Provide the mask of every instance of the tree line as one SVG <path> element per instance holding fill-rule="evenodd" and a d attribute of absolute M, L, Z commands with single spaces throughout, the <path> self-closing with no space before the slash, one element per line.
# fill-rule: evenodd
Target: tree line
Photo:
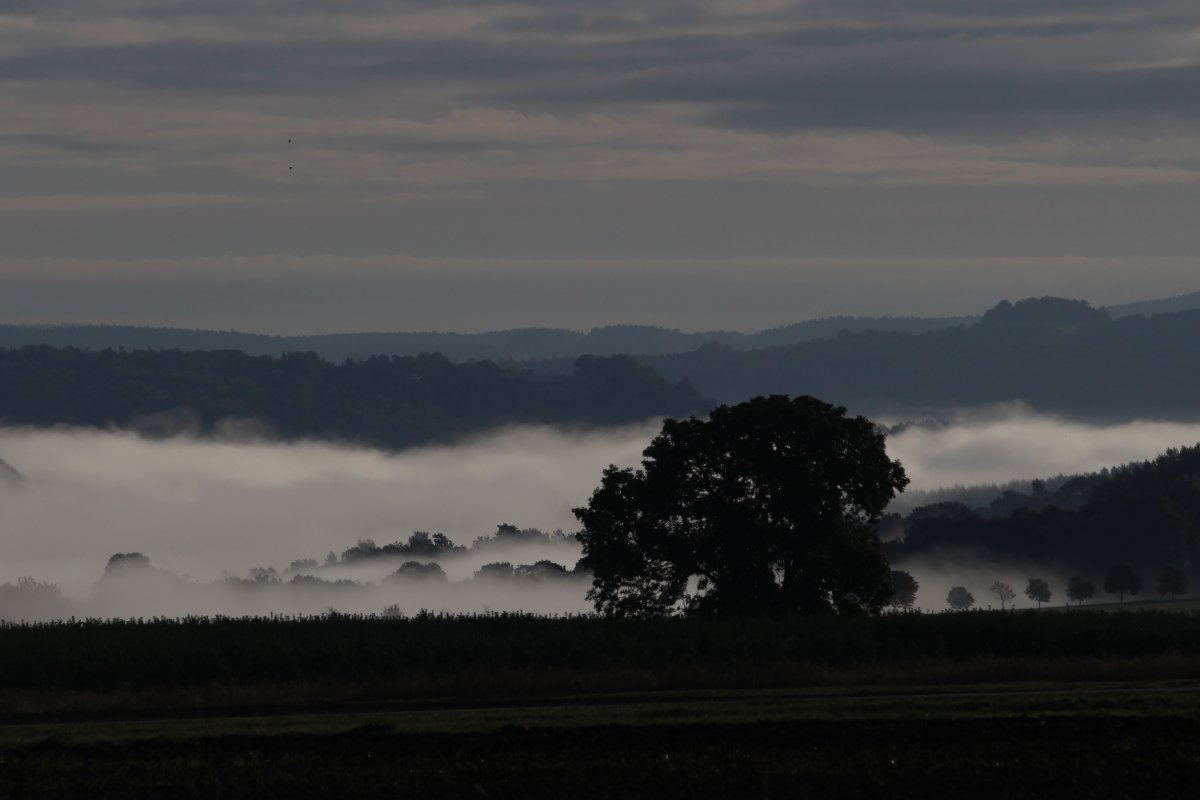
<path fill-rule="evenodd" d="M 872 330 L 846 333 L 833 338 L 752 351 L 740 351 L 714 343 L 685 354 L 647 356 L 640 359 L 671 380 L 687 375 L 701 392 L 725 403 L 760 394 L 811 394 L 866 414 L 926 413 L 932 410 L 978 406 L 1020 400 L 1037 410 L 1099 420 L 1123 420 L 1153 416 L 1177 419 L 1200 419 L 1194 399 L 1200 391 L 1200 310 L 1115 319 L 1081 301 L 1045 298 L 996 305 L 977 323 L 918 333 Z"/>
<path fill-rule="evenodd" d="M 914 509 L 899 523 L 903 536 L 885 545 L 885 551 L 893 562 L 937 561 L 942 562 L 1037 564 L 1061 574 L 1100 575 L 1121 564 L 1141 574 L 1158 575 L 1165 569 L 1176 570 L 1191 578 L 1200 562 L 1200 445 L 1170 449 L 1154 459 L 1068 480 L 1052 492 L 1036 481 L 1028 494 L 1008 491 L 989 506 L 980 510 L 957 502 L 942 502 Z"/>
<path fill-rule="evenodd" d="M 685 380 L 673 384 L 627 357 L 580 357 L 568 376 L 543 376 L 486 362 L 454 364 L 441 355 L 379 356 L 330 363 L 309 352 L 256 357 L 233 351 L 92 351 L 44 346 L 0 350 L 0 423 L 10 425 L 118 426 L 152 433 L 213 432 L 226 420 L 251 420 L 277 437 L 344 440 L 395 449 L 450 440 L 486 429 L 515 424 L 598 425 L 639 422 L 655 416 L 701 413 L 711 405 Z"/>
<path fill-rule="evenodd" d="M 212 330 L 110 325 L 0 325 L 0 348 L 42 344 L 93 350 L 122 349 L 238 350 L 251 355 L 280 355 L 291 352 L 313 352 L 330 361 L 381 355 L 414 355 L 437 352 L 454 361 L 494 360 L 499 362 L 545 359 L 574 359 L 581 355 L 654 354 L 684 353 L 710 342 L 745 350 L 790 344 L 835 336 L 841 331 L 881 330 L 923 332 L 976 321 L 974 317 L 838 317 L 814 319 L 751 333 L 721 330 L 689 332 L 654 325 L 608 325 L 583 332 L 553 328 L 522 328 L 474 333 L 436 332 L 367 332 L 286 336 Z"/>
<path fill-rule="evenodd" d="M 1117 564 L 1106 572 L 1102 585 L 1105 592 L 1118 597 L 1120 603 L 1124 603 L 1126 594 L 1135 596 L 1142 590 L 1142 577 L 1127 564 Z M 1175 566 L 1167 566 L 1158 575 L 1156 586 L 1157 593 L 1172 600 L 1187 593 L 1191 579 L 1184 570 Z M 1065 591 L 1067 599 L 1079 605 L 1095 597 L 1096 587 L 1091 578 L 1076 574 L 1068 579 Z M 974 596 L 965 586 L 953 586 L 946 595 L 946 604 L 952 611 L 969 611 L 977 603 Z M 1054 593 L 1046 579 L 1030 578 L 1024 592 L 1026 597 L 1037 604 L 1038 608 L 1052 600 Z M 1010 584 L 997 580 L 988 586 L 987 591 L 996 597 L 1003 611 L 1017 596 Z M 916 589 L 914 580 L 911 589 L 900 579 L 905 589 L 897 592 L 892 601 L 893 605 L 908 608 L 913 605 Z"/>

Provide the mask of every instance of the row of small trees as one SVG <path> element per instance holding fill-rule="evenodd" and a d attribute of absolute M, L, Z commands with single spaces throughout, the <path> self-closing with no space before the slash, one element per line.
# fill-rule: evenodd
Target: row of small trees
<path fill-rule="evenodd" d="M 1025 595 L 1031 600 L 1035 601 L 1040 609 L 1042 603 L 1049 602 L 1053 595 L 1049 585 L 1043 578 L 1031 578 L 1025 589 Z M 972 593 L 963 586 L 955 586 L 950 589 L 947 596 L 947 603 L 954 610 L 967 610 L 974 606 L 975 599 Z M 1014 589 L 1008 584 L 998 580 L 989 585 L 988 591 L 996 596 L 1000 602 L 1002 611 L 1017 597 Z"/>
<path fill-rule="evenodd" d="M 1118 596 L 1123 604 L 1125 594 L 1136 596 L 1142 587 L 1142 578 L 1128 565 L 1120 564 L 1109 569 L 1103 583 L 1104 592 Z M 1159 574 L 1157 592 L 1172 599 L 1187 592 L 1190 582 L 1187 573 L 1179 567 L 1168 566 Z M 1066 592 L 1069 599 L 1079 604 L 1095 596 L 1095 586 L 1091 579 L 1080 575 L 1074 575 L 1069 579 Z M 1051 600 L 1053 593 L 1046 580 L 1034 577 L 1030 579 L 1024 591 L 1029 599 L 1037 603 L 1038 608 Z M 963 586 L 954 586 L 948 592 L 947 603 L 951 609 L 961 611 L 971 609 L 976 602 L 972 593 Z M 997 579 L 988 588 L 989 592 L 997 597 L 1003 611 L 1015 599 L 1016 593 L 1010 585 Z"/>

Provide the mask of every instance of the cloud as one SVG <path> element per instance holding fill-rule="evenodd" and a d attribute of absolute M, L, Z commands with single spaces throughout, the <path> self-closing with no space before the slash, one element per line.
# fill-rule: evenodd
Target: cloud
<path fill-rule="evenodd" d="M 1145 119 L 1185 126 L 1194 142 L 1197 39 L 1189 33 L 1200 17 L 1186 2 L 1093 4 L 888 4 L 825 2 L 794 4 L 668 3 L 650 10 L 639 4 L 535 3 L 345 4 L 204 4 L 33 5 L 0 17 L 0 57 L 13 102 L 6 127 L 41 134 L 54 157 L 78 157 L 78 150 L 51 144 L 62 131 L 83 142 L 123 141 L 139 154 L 130 159 L 160 168 L 186 160 L 276 179 L 268 153 L 291 132 L 304 134 L 305 181 L 358 180 L 403 167 L 405 183 L 592 178 L 607 168 L 612 180 L 754 177 L 781 173 L 818 184 L 877 174 L 885 183 L 1108 182 L 1124 178 L 1170 182 L 1195 169 L 1194 156 L 1135 169 L 1128 156 L 1145 153 Z M 1020 150 L 1052 134 L 1104 152 L 1098 162 L 1059 157 L 1048 171 L 1016 169 Z M 838 146 L 848 132 L 884 134 L 878 139 Z M 535 136 L 517 135 L 529 148 L 512 151 L 514 124 Z M 888 163 L 872 167 L 859 157 L 865 150 Z M 913 164 L 906 151 L 926 150 Z"/>
<path fill-rule="evenodd" d="M 13 0 L 0 15 L 0 236 L 2 257 L 159 258 L 165 265 L 199 257 L 288 255 L 345 258 L 403 253 L 424 257 L 557 260 L 564 264 L 625 259 L 761 259 L 1181 256 L 1198 252 L 1200 234 L 1187 218 L 1200 168 L 1195 94 L 1200 77 L 1200 10 L 1184 0 L 1128 2 L 882 2 L 875 0 L 636 2 L 380 2 L 32 2 Z M 470 325 L 481 308 L 442 303 L 443 328 Z M 49 305 L 37 289 L 9 291 L 29 308 Z M 379 287 L 347 288 L 346 305 L 370 301 Z M 740 291 L 733 270 L 706 306 Z M 271 303 L 266 310 L 305 323 L 313 317 Z M 189 313 L 175 298 L 161 307 L 165 317 Z M 875 298 L 898 297 L 895 285 L 880 285 Z M 96 303 L 96 316 L 115 315 L 113 303 Z M 842 276 L 843 288 L 870 284 Z M 693 314 L 695 328 L 714 325 Z"/>

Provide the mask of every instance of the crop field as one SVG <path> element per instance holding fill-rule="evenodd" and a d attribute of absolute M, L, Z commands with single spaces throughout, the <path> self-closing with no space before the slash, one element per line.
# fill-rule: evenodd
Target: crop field
<path fill-rule="evenodd" d="M 594 697 L 559 698 L 535 704 L 285 712 L 264 715 L 8 722 L 0 731 L 0 796 L 155 796 L 169 786 L 172 797 L 248 797 L 279 793 L 297 797 L 686 797 L 745 794 L 755 797 L 863 796 L 884 791 L 901 797 L 1184 797 L 1193 790 L 1178 779 L 1200 768 L 1200 684 L 1184 683 L 937 689 L 831 691 L 775 691 L 621 695 L 597 703 Z"/>
<path fill-rule="evenodd" d="M 1128 599 L 1123 603 L 1118 602 L 1090 603 L 1084 607 L 1087 611 L 1131 612 L 1156 611 L 1183 613 L 1193 613 L 1200 612 L 1200 598 L 1190 598 L 1166 599 L 1162 598 Z M 1046 606 L 1046 611 L 1051 609 L 1075 611 L 1083 609 L 1073 606 L 1068 607 L 1058 606 Z"/>
<path fill-rule="evenodd" d="M 1191 797 L 1194 787 L 1184 778 L 1200 773 L 1200 617 L 1160 612 L 1116 614 L 1086 612 L 1066 614 L 1008 612 L 726 622 L 679 619 L 640 621 L 515 616 L 397 619 L 343 617 L 76 623 L 0 627 L 0 798 L 17 797 L 572 797 L 834 796 L 953 797 Z"/>

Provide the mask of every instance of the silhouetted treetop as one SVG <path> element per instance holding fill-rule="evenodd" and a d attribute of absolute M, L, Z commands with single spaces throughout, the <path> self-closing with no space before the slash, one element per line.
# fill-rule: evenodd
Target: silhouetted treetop
<path fill-rule="evenodd" d="M 584 563 L 595 575 L 591 598 L 601 612 L 617 615 L 663 614 L 679 608 L 695 613 L 741 614 L 863 608 L 877 612 L 891 592 L 887 567 L 872 527 L 889 501 L 908 483 L 901 466 L 887 457 L 883 436 L 870 421 L 811 397 L 771 396 L 715 409 L 708 419 L 666 420 L 660 433 L 645 450 L 641 470 L 608 468 L 587 506 L 574 510 L 584 528 L 579 535 L 585 554 Z"/>

